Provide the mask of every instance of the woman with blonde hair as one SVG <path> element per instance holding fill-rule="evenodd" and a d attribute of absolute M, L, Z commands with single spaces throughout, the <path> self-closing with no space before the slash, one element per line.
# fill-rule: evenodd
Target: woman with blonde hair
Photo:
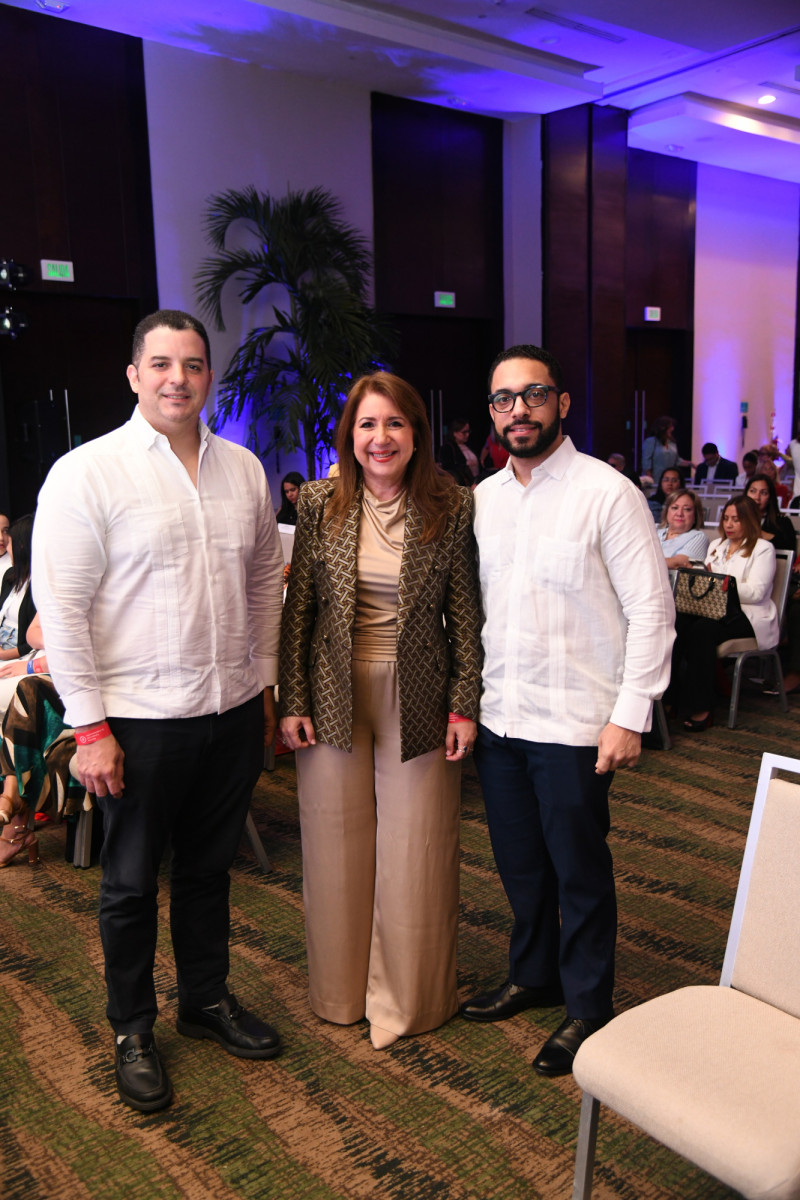
<path fill-rule="evenodd" d="M 280 660 L 281 732 L 288 745 L 296 750 L 304 872 L 304 896 L 311 1008 L 322 1019 L 346 1025 L 367 1017 L 373 1046 L 382 1050 L 400 1037 L 433 1029 L 456 1013 L 456 939 L 458 908 L 460 763 L 475 741 L 481 665 L 479 602 L 470 492 L 436 470 L 424 404 L 412 386 L 390 373 L 378 372 L 358 380 L 350 391 L 337 429 L 338 478 L 307 483 L 300 493 L 293 560 L 282 629 Z"/>

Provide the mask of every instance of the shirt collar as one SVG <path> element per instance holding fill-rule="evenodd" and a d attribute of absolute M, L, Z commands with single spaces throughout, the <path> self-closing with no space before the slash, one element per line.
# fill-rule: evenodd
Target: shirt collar
<path fill-rule="evenodd" d="M 534 473 L 543 472 L 556 479 L 561 479 L 568 471 L 578 453 L 570 438 L 567 434 L 556 450 L 534 469 Z M 502 485 L 514 481 L 518 482 L 510 458 L 505 467 L 501 469 Z"/>
<path fill-rule="evenodd" d="M 146 419 L 137 405 L 134 409 L 129 423 L 131 431 L 145 448 L 149 448 L 157 443 L 160 438 L 168 442 L 168 438 L 155 429 Z M 201 444 L 208 442 L 209 429 L 202 421 L 198 419 L 198 428 Z"/>

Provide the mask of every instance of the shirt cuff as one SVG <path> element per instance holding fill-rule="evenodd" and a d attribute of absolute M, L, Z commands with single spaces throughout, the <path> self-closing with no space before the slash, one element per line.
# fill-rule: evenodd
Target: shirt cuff
<path fill-rule="evenodd" d="M 93 724 L 103 721 L 106 717 L 105 709 L 99 691 L 83 693 L 67 698 L 65 702 L 65 723 L 72 728 Z"/>
<path fill-rule="evenodd" d="M 261 688 L 277 685 L 278 680 L 278 656 L 260 657 L 254 656 L 252 660 L 253 667 L 255 671 Z"/>
<path fill-rule="evenodd" d="M 653 701 L 633 692 L 626 692 L 623 688 L 618 697 L 610 718 L 610 722 L 622 728 L 641 733 L 650 730 L 652 722 Z"/>

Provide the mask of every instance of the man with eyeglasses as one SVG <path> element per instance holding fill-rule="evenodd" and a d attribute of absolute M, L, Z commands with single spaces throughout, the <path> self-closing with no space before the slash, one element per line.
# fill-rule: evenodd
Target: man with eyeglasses
<path fill-rule="evenodd" d="M 497 441 L 509 451 L 509 464 L 475 489 L 475 531 L 479 549 L 485 659 L 479 729 L 475 752 L 495 859 L 513 914 L 507 982 L 462 1004 L 461 1014 L 472 1021 L 498 1021 L 530 1008 L 566 1005 L 566 1018 L 544 1044 L 532 1065 L 545 1076 L 569 1074 L 578 1045 L 613 1016 L 616 903 L 611 854 L 606 841 L 609 829 L 608 793 L 614 770 L 638 762 L 642 732 L 650 729 L 653 701 L 667 687 L 674 630 L 674 611 L 665 564 L 642 493 L 610 465 L 578 452 L 560 425 L 570 407 L 559 364 L 549 353 L 533 345 L 517 345 L 499 354 L 490 371 L 490 413 Z"/>

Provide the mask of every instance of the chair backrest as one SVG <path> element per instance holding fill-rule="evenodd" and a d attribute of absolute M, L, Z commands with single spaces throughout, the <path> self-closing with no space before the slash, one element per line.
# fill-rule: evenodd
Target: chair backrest
<path fill-rule="evenodd" d="M 800 760 L 765 754 L 762 761 L 720 983 L 737 989 L 800 1018 L 800 953 L 798 949 L 800 922 Z M 778 772 L 794 774 L 798 783 L 776 777 Z"/>
<path fill-rule="evenodd" d="M 772 591 L 772 598 L 777 610 L 779 622 L 782 627 L 784 619 L 791 581 L 792 566 L 794 561 L 794 552 L 790 550 L 776 550 L 776 568 Z"/>

